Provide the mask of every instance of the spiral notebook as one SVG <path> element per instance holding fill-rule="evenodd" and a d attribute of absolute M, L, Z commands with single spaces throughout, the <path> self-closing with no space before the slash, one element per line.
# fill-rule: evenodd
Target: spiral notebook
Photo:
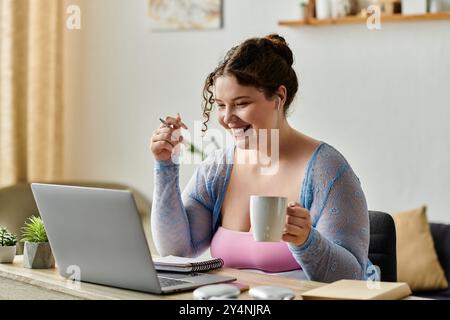
<path fill-rule="evenodd" d="M 221 258 L 190 258 L 174 256 L 167 256 L 165 257 L 153 257 L 154 267 L 155 265 L 156 270 L 161 271 L 188 272 L 201 272 L 208 271 L 220 268 L 223 266 L 224 262 Z"/>

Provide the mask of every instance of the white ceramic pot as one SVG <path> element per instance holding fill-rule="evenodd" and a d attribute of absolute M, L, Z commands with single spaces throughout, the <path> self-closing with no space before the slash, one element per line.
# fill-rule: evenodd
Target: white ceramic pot
<path fill-rule="evenodd" d="M 316 18 L 319 19 L 327 19 L 331 17 L 331 4 L 330 0 L 316 0 Z"/>
<path fill-rule="evenodd" d="M 425 14 L 427 11 L 427 0 L 402 0 L 401 2 L 402 14 L 406 15 L 411 14 Z"/>
<path fill-rule="evenodd" d="M 429 11 L 430 13 L 434 13 L 441 12 L 443 8 L 443 4 L 442 0 L 430 0 L 429 7 Z"/>
<path fill-rule="evenodd" d="M 349 2 L 346 0 L 331 0 L 330 3 L 331 18 L 336 18 L 346 16 L 349 10 Z"/>
<path fill-rule="evenodd" d="M 16 253 L 16 245 L 12 246 L 1 246 L 0 249 L 0 263 L 12 263 L 15 257 Z"/>

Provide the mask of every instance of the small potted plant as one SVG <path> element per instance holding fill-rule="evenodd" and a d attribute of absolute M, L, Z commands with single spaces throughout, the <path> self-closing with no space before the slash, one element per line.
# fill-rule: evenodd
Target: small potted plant
<path fill-rule="evenodd" d="M 24 256 L 23 260 L 25 268 L 36 269 L 48 269 L 54 267 L 54 263 L 55 263 L 51 248 L 49 243 L 43 221 L 40 217 L 31 216 L 22 228 L 22 237 L 21 241 L 25 243 L 24 248 Z"/>
<path fill-rule="evenodd" d="M 17 240 L 15 235 L 9 232 L 6 228 L 2 227 L 0 227 L 0 263 L 12 263 L 16 254 L 16 246 Z"/>
<path fill-rule="evenodd" d="M 309 0 L 300 0 L 299 3 L 299 20 L 305 20 L 306 12 L 309 2 Z"/>

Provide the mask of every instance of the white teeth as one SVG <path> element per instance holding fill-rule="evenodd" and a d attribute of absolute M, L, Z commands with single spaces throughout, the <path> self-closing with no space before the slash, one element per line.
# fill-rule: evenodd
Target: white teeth
<path fill-rule="evenodd" d="M 244 128 L 232 128 L 231 130 L 234 136 L 243 135 L 244 133 Z"/>
<path fill-rule="evenodd" d="M 245 129 L 252 127 L 250 126 L 251 125 L 239 128 L 231 128 L 232 135 L 236 137 L 240 137 L 244 136 L 246 131 L 248 131 Z"/>

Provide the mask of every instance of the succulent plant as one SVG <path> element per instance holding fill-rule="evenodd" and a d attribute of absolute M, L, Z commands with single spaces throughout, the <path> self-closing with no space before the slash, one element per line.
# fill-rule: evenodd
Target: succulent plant
<path fill-rule="evenodd" d="M 300 0 L 299 3 L 300 6 L 304 7 L 308 6 L 309 2 L 309 0 Z"/>
<path fill-rule="evenodd" d="M 17 241 L 17 239 L 15 235 L 11 233 L 4 227 L 0 227 L 0 246 L 3 247 L 8 246 L 12 246 L 16 245 Z"/>
<path fill-rule="evenodd" d="M 188 150 L 193 154 L 197 154 L 201 155 L 202 159 L 202 161 L 205 157 L 205 156 L 202 150 L 201 150 L 192 143 L 189 143 L 189 148 Z"/>
<path fill-rule="evenodd" d="M 202 160 L 204 160 L 205 159 L 207 155 L 195 145 L 193 143 L 189 143 L 188 150 L 190 152 L 193 154 L 198 154 L 200 155 Z M 220 147 L 216 139 L 212 136 L 211 139 L 211 141 L 216 149 L 220 149 Z"/>
<path fill-rule="evenodd" d="M 33 216 L 28 219 L 28 220 L 22 228 L 22 234 L 23 238 L 21 240 L 22 242 L 26 242 L 39 243 L 48 242 L 48 240 L 44 224 L 41 218 L 39 217 Z"/>

